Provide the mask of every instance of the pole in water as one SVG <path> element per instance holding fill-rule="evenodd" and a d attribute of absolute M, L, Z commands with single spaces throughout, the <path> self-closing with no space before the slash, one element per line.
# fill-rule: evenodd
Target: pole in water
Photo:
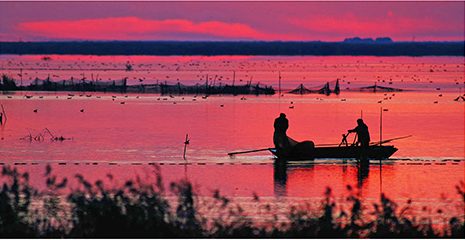
<path fill-rule="evenodd" d="M 232 85 L 234 88 L 235 80 L 235 71 L 233 71 L 233 80 Z"/>
<path fill-rule="evenodd" d="M 380 147 L 382 144 L 382 112 L 383 110 L 381 106 L 380 111 Z"/>
<path fill-rule="evenodd" d="M 380 194 L 384 193 L 382 191 L 382 164 L 381 159 L 379 159 L 380 163 Z"/>
<path fill-rule="evenodd" d="M 206 74 L 206 84 L 205 82 L 206 90 L 205 89 L 207 95 L 208 91 L 208 74 Z"/>
<path fill-rule="evenodd" d="M 3 104 L 1 104 L 2 110 L 2 116 L 4 119 L 4 121 L 3 120 L 3 119 L 0 120 L 1 124 L 2 126 L 3 124 L 4 123 L 6 124 L 7 118 L 6 113 L 4 109 Z"/>
<path fill-rule="evenodd" d="M 184 143 L 185 144 L 184 149 L 183 157 L 185 161 L 186 159 L 186 155 L 185 157 L 186 151 L 187 145 L 188 145 L 190 140 L 188 138 L 188 134 L 186 134 L 186 139 Z"/>
<path fill-rule="evenodd" d="M 380 146 L 382 146 L 382 115 L 383 109 L 381 106 L 380 111 Z M 380 167 L 380 192 L 382 192 L 382 162 L 380 157 L 379 161 Z"/>

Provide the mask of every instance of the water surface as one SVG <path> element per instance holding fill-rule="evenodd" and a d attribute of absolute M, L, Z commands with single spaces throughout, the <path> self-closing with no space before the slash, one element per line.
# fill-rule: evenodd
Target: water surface
<path fill-rule="evenodd" d="M 310 86 L 316 86 L 340 78 L 342 93 L 328 96 L 316 94 L 303 95 L 245 96 L 161 96 L 157 94 L 148 94 L 40 92 L 5 92 L 0 95 L 0 101 L 6 112 L 7 120 L 0 130 L 0 164 L 15 166 L 31 173 L 32 184 L 44 187 L 43 175 L 46 164 L 51 164 L 55 173 L 62 177 L 73 178 L 78 172 L 91 180 L 105 179 L 111 184 L 121 183 L 138 175 L 149 181 L 158 167 L 166 183 L 186 178 L 195 183 L 199 196 L 211 196 L 216 189 L 240 202 L 248 203 L 255 194 L 268 201 L 291 203 L 304 202 L 320 203 L 326 188 L 331 186 L 334 196 L 342 201 L 348 193 L 347 185 L 354 186 L 364 200 L 374 202 L 383 193 L 400 204 L 412 199 L 420 212 L 424 205 L 431 209 L 447 209 L 449 215 L 460 214 L 460 198 L 454 187 L 464 180 L 464 101 L 453 101 L 462 94 L 464 64 L 461 58 L 437 57 L 412 58 L 334 57 L 227 57 L 51 56 L 52 60 L 43 61 L 39 56 L 1 56 L 3 72 L 19 80 L 17 74 L 22 73 L 24 86 L 37 78 L 65 79 L 82 77 L 105 80 L 129 77 L 130 84 L 153 83 L 160 81 L 181 82 L 187 84 L 204 83 L 206 75 L 223 84 L 230 84 L 234 75 L 236 84 L 250 80 L 272 85 L 276 90 L 280 71 L 283 89 L 291 89 L 301 83 Z M 286 113 L 291 125 L 287 134 L 298 141 L 311 140 L 317 144 L 340 143 L 342 134 L 356 125 L 356 120 L 362 117 L 369 127 L 372 142 L 411 135 L 412 137 L 388 143 L 400 149 L 386 162 L 373 161 L 368 171 L 360 172 L 353 160 L 347 161 L 328 159 L 289 165 L 287 169 L 275 169 L 273 156 L 266 151 L 229 157 L 228 152 L 258 149 L 272 147 L 273 121 L 282 112 Z M 373 85 L 376 81 L 378 85 L 415 90 L 402 92 L 376 93 L 345 92 L 346 87 Z M 134 71 L 128 72 L 123 68 L 128 61 L 134 65 Z M 51 135 L 65 137 L 65 141 L 51 141 Z M 184 157 L 184 143 L 187 133 L 190 140 Z M 31 140 L 31 136 L 44 136 L 43 141 Z M 112 183 L 106 174 L 111 174 L 114 178 Z M 76 182 L 70 181 L 70 187 L 75 186 Z M 25 94 L 34 96 L 28 100 Z"/>

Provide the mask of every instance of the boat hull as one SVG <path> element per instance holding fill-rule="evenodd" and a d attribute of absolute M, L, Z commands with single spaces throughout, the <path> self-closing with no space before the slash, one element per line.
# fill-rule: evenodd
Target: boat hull
<path fill-rule="evenodd" d="M 398 149 L 393 146 L 383 146 L 375 145 L 371 146 L 364 150 L 360 146 L 336 147 L 317 147 L 308 150 L 307 154 L 293 154 L 292 150 L 291 153 L 286 155 L 281 154 L 274 149 L 270 149 L 271 153 L 273 153 L 278 159 L 293 160 L 311 160 L 316 158 L 347 159 L 358 159 L 366 157 L 368 159 L 386 159 L 393 155 Z"/>

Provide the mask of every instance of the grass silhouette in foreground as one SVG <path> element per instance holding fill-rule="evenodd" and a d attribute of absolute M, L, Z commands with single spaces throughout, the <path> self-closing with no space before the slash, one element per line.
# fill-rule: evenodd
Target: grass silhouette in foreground
<path fill-rule="evenodd" d="M 9 166 L 4 166 L 2 170 L 3 184 L 0 194 L 0 237 L 5 238 L 258 238 L 415 238 L 464 237 L 464 215 L 450 218 L 442 229 L 434 229 L 431 219 L 422 218 L 417 222 L 415 216 L 408 216 L 408 206 L 401 209 L 391 200 L 382 194 L 379 204 L 374 204 L 373 219 L 365 218 L 364 206 L 351 187 L 347 186 L 350 193 L 347 199 L 351 204 L 350 211 L 336 213 L 336 204 L 331 194 L 331 189 L 327 189 L 321 209 L 313 210 L 304 205 L 290 207 L 286 221 L 268 221 L 264 223 L 254 223 L 240 206 L 232 204 L 229 198 L 220 195 L 219 191 L 215 192 L 210 202 L 205 203 L 208 210 L 217 213 L 215 218 L 202 215 L 198 210 L 199 204 L 191 183 L 186 180 L 170 184 L 170 192 L 176 196 L 176 202 L 168 199 L 160 173 L 156 171 L 156 181 L 152 183 L 145 183 L 140 178 L 130 181 L 119 187 L 105 187 L 103 181 L 97 181 L 93 184 L 87 181 L 80 174 L 76 175 L 80 187 L 64 193 L 68 180 L 58 178 L 52 174 L 52 167 L 46 166 L 46 189 L 40 191 L 30 186 L 28 173 L 21 173 Z M 460 182 L 456 190 L 465 200 L 464 183 Z M 271 209 L 269 204 L 263 208 L 277 220 L 276 214 Z M 260 202 L 259 197 L 255 196 L 253 201 Z"/>

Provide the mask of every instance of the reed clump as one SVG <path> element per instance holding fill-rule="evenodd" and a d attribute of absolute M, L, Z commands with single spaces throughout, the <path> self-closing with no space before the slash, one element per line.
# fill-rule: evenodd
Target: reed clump
<path fill-rule="evenodd" d="M 335 202 L 329 187 L 319 209 L 312 209 L 306 204 L 289 207 L 285 221 L 279 221 L 275 210 L 270 204 L 260 205 L 263 210 L 260 214 L 271 216 L 269 221 L 258 223 L 253 221 L 244 209 L 216 191 L 208 202 L 201 202 L 195 192 L 191 183 L 186 180 L 170 184 L 169 190 L 164 189 L 161 174 L 157 171 L 155 182 L 148 183 L 139 178 L 125 182 L 124 186 L 114 187 L 106 186 L 103 181 L 89 182 L 81 175 L 75 175 L 80 187 L 70 190 L 66 188 L 69 180 L 53 175 L 51 167 L 47 166 L 45 173 L 46 181 L 44 190 L 38 190 L 31 187 L 28 173 L 22 173 L 9 166 L 4 166 L 1 173 L 3 186 L 0 192 L 0 237 L 5 238 L 438 238 L 443 237 L 464 238 L 464 214 L 449 219 L 442 229 L 434 229 L 431 219 L 423 218 L 418 220 L 409 213 L 409 201 L 406 207 L 401 208 L 385 195 L 381 195 L 379 203 L 374 204 L 374 211 L 369 213 L 373 218 L 365 217 L 367 209 L 353 189 L 348 185 L 349 195 L 346 199 L 350 204 L 350 210 L 341 210 Z M 465 200 L 464 183 L 460 182 L 456 190 Z M 210 213 L 217 213 L 212 216 L 205 215 L 205 211 L 199 211 L 199 204 L 203 204 Z M 255 196 L 252 202 L 260 204 L 259 196 Z M 170 200 L 168 192 L 175 198 Z M 114 177 L 108 174 L 110 180 Z"/>

